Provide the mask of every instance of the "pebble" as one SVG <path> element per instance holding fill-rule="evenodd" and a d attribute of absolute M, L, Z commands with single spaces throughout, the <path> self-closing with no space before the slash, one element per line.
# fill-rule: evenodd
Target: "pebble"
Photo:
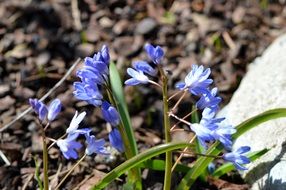
<path fill-rule="evenodd" d="M 141 21 L 140 21 L 135 30 L 135 33 L 138 34 L 144 35 L 148 34 L 154 30 L 155 30 L 155 29 L 158 25 L 156 21 L 154 19 L 150 18 L 146 18 Z"/>

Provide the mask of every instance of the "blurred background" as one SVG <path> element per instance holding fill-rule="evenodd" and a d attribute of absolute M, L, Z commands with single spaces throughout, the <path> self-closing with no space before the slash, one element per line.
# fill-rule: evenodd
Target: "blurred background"
<path fill-rule="evenodd" d="M 223 99 L 222 106 L 227 103 L 238 86 L 246 71 L 248 64 L 261 55 L 267 46 L 277 37 L 286 32 L 286 9 L 284 0 L 277 1 L 265 0 L 196 0 L 192 1 L 184 0 L 78 0 L 0 0 L 0 123 L 2 127 L 28 108 L 28 99 L 33 97 L 40 98 L 62 78 L 67 70 L 72 66 L 76 59 L 91 56 L 105 44 L 109 46 L 112 60 L 116 62 L 118 68 L 122 74 L 123 79 L 127 78 L 125 73 L 127 67 L 131 66 L 132 61 L 147 58 L 143 48 L 146 42 L 162 46 L 166 54 L 164 63 L 170 72 L 170 87 L 180 80 L 190 71 L 192 64 L 199 64 L 212 69 L 212 77 Z M 34 162 L 30 154 L 37 155 L 41 150 L 40 139 L 34 119 L 33 114 L 29 114 L 0 134 L 0 149 L 10 162 L 10 166 L 6 166 L 4 161 L 0 159 L 0 187 L 18 187 L 26 184 L 26 188 L 35 189 L 36 182 L 30 177 L 34 170 Z M 141 151 L 162 142 L 161 123 L 160 124 L 161 110 L 160 92 L 146 84 L 138 87 L 125 88 L 127 101 L 129 105 L 133 124 Z M 105 124 L 101 118 L 99 110 L 78 101 L 71 95 L 73 90 L 72 83 L 76 80 L 75 71 L 49 98 L 59 97 L 63 101 L 64 109 L 59 119 L 53 123 L 49 131 L 55 138 L 61 136 L 73 115 L 75 110 L 86 110 L 90 116 L 85 120 L 85 125 L 94 126 L 94 132 L 99 137 L 106 137 Z M 74 187 L 87 176 L 91 175 L 95 169 L 106 171 L 113 166 L 95 158 L 89 158 L 85 165 L 81 166 L 66 184 L 67 187 Z M 67 163 L 61 167 L 70 167 L 69 162 L 62 159 L 57 149 L 50 149 L 51 162 L 50 167 L 52 174 L 57 171 L 59 164 Z M 148 185 L 153 188 L 156 181 Z M 149 173 L 144 180 L 153 176 Z"/>

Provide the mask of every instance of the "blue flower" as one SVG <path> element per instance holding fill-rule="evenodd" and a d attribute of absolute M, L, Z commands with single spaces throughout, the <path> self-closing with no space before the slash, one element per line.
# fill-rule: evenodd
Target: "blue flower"
<path fill-rule="evenodd" d="M 118 150 L 120 152 L 124 152 L 124 147 L 120 133 L 118 130 L 119 129 L 114 128 L 109 134 L 109 140 L 111 144 L 111 146 Z"/>
<path fill-rule="evenodd" d="M 92 57 L 86 57 L 84 61 L 85 65 L 85 68 L 90 70 L 93 71 L 97 71 L 101 73 L 103 76 L 103 74 L 108 75 L 108 67 L 110 60 L 109 51 L 107 46 L 105 45 L 104 45 L 101 50 L 100 52 L 93 54 L 95 55 L 91 58 Z"/>
<path fill-rule="evenodd" d="M 180 82 L 176 84 L 176 88 L 181 89 L 179 90 L 188 89 L 190 93 L 197 96 L 207 92 L 208 90 L 207 91 L 208 86 L 214 81 L 212 79 L 208 79 L 209 76 L 211 72 L 209 68 L 208 68 L 204 70 L 204 67 L 202 66 L 198 67 L 197 65 L 192 65 L 192 69 L 190 73 L 185 77 L 185 81 L 184 82 Z"/>
<path fill-rule="evenodd" d="M 144 61 L 137 61 L 133 63 L 133 68 L 134 68 L 138 71 L 142 71 L 144 73 L 148 74 L 152 76 L 156 76 L 157 72 L 155 69 L 146 62 Z"/>
<path fill-rule="evenodd" d="M 81 80 L 84 83 L 90 83 L 103 84 L 105 81 L 103 77 L 100 72 L 96 70 L 92 71 L 88 69 L 83 69 L 78 71 L 77 70 L 77 75 Z"/>
<path fill-rule="evenodd" d="M 95 106 L 100 106 L 102 103 L 102 99 L 103 97 L 99 89 L 101 85 L 107 82 L 109 72 L 108 68 L 110 59 L 108 47 L 104 45 L 99 53 L 95 53 L 93 57 L 86 57 L 84 60 L 84 67 L 80 70 L 77 71 L 77 75 L 81 80 L 81 82 L 75 82 L 74 85 L 75 91 L 73 92 L 76 98 L 82 100 L 84 100 L 91 104 Z"/>
<path fill-rule="evenodd" d="M 236 133 L 236 129 L 231 125 L 225 123 L 227 122 L 221 122 L 219 125 L 219 127 L 215 129 L 212 133 L 212 136 L 217 140 L 221 142 L 227 149 L 231 149 L 232 145 L 232 141 L 231 136 L 232 134 Z"/>
<path fill-rule="evenodd" d="M 79 134 L 75 133 L 74 134 L 70 134 L 66 139 L 61 139 L 57 140 L 57 145 L 60 149 L 66 159 L 71 159 L 69 158 L 77 159 L 78 157 L 78 153 L 75 151 L 83 147 L 81 146 L 83 145 L 76 141 L 76 137 L 77 138 Z"/>
<path fill-rule="evenodd" d="M 106 45 L 103 45 L 100 52 L 100 57 L 102 58 L 100 58 L 104 63 L 108 65 L 110 61 L 109 49 L 108 48 Z"/>
<path fill-rule="evenodd" d="M 201 145 L 205 148 L 207 147 L 206 142 L 211 141 L 215 140 L 214 139 L 212 135 L 212 131 L 208 128 L 207 127 L 197 123 L 195 123 L 190 125 L 191 130 L 194 131 L 197 136 L 198 139 Z"/>
<path fill-rule="evenodd" d="M 212 161 L 209 165 L 208 163 L 207 171 L 208 169 L 209 174 L 213 174 L 216 169 L 216 167 L 214 163 Z"/>
<path fill-rule="evenodd" d="M 149 78 L 145 75 L 144 75 L 143 71 L 137 71 L 131 68 L 129 68 L 128 67 L 127 72 L 132 78 L 125 81 L 125 84 L 131 86 L 136 85 L 141 83 L 143 84 L 147 84 L 149 82 Z"/>
<path fill-rule="evenodd" d="M 86 57 L 84 60 L 85 67 L 84 65 L 83 69 L 89 70 L 93 72 L 99 72 L 99 74 L 104 75 L 108 75 L 108 65 L 104 62 L 100 60 L 97 60 L 96 56 L 92 58 L 90 57 Z"/>
<path fill-rule="evenodd" d="M 74 85 L 75 91 L 73 92 L 74 96 L 78 99 L 87 101 L 88 103 L 93 105 L 96 106 L 100 106 L 102 103 L 102 99 L 103 97 L 100 91 L 99 90 L 97 85 L 92 83 L 86 83 L 88 84 L 81 82 L 75 82 Z"/>
<path fill-rule="evenodd" d="M 48 112 L 48 110 L 45 104 L 40 101 L 41 100 L 35 99 L 31 99 L 30 97 L 29 102 L 33 109 L 38 115 L 40 120 L 43 121 L 44 121 Z"/>
<path fill-rule="evenodd" d="M 117 126 L 119 124 L 120 120 L 119 114 L 118 114 L 117 110 L 106 101 L 105 100 L 102 104 L 102 114 L 104 119 L 113 126 Z"/>
<path fill-rule="evenodd" d="M 94 135 L 88 135 L 90 134 L 86 135 L 86 140 L 87 146 L 85 152 L 88 155 L 90 155 L 94 153 L 107 155 L 108 154 L 109 154 L 104 146 L 105 142 L 104 139 L 98 139 L 97 141 Z"/>
<path fill-rule="evenodd" d="M 205 142 L 208 141 L 212 141 L 217 140 L 221 142 L 227 149 L 230 149 L 232 145 L 231 135 L 235 133 L 237 131 L 236 130 L 233 126 L 228 124 L 225 120 L 225 118 L 215 118 L 215 113 L 212 109 L 208 108 L 203 109 L 202 118 L 200 124 L 194 125 L 196 124 L 191 124 L 191 128 L 196 134 L 197 135 L 200 142 L 205 148 Z"/>
<path fill-rule="evenodd" d="M 147 53 L 150 59 L 156 64 L 160 64 L 162 59 L 164 55 L 164 53 L 163 49 L 159 46 L 157 46 L 155 47 L 150 44 L 146 44 L 144 48 L 145 48 L 145 50 Z"/>
<path fill-rule="evenodd" d="M 219 123 L 225 119 L 226 118 L 215 118 L 215 116 L 216 112 L 213 110 L 209 108 L 205 108 L 202 113 L 202 117 L 200 123 L 200 124 L 206 127 L 211 130 L 216 130 L 214 129 L 218 128 Z"/>
<path fill-rule="evenodd" d="M 202 113 L 202 117 L 199 124 L 191 124 L 190 126 L 191 130 L 195 132 L 201 145 L 206 148 L 206 144 L 205 142 L 217 140 L 214 138 L 218 136 L 214 136 L 214 131 L 218 129 L 220 125 L 221 121 L 222 121 L 226 118 L 215 118 L 215 112 L 212 110 L 208 108 L 205 108 Z M 217 133 L 222 132 L 218 130 Z"/>
<path fill-rule="evenodd" d="M 56 100 L 53 100 L 50 104 L 48 108 L 48 113 L 47 117 L 49 121 L 53 121 L 58 114 L 61 110 L 62 105 L 60 100 L 58 99 L 54 99 Z"/>
<path fill-rule="evenodd" d="M 80 134 L 90 134 L 88 133 L 92 130 L 88 128 L 78 129 L 79 125 L 84 118 L 86 114 L 86 112 L 83 112 L 78 115 L 78 111 L 76 111 L 74 116 L 71 121 L 69 126 L 66 131 L 66 133 L 71 134 L 77 133 Z"/>
<path fill-rule="evenodd" d="M 250 159 L 245 156 L 241 154 L 243 154 L 251 150 L 249 146 L 243 146 L 234 151 L 229 153 L 225 153 L 223 156 L 224 160 L 231 162 L 232 162 L 235 167 L 239 170 L 247 170 L 247 168 L 243 166 L 242 165 L 242 164 L 246 164 L 250 163 Z"/>
<path fill-rule="evenodd" d="M 196 104 L 196 106 L 198 109 L 211 108 L 215 113 L 219 108 L 218 104 L 221 102 L 221 98 L 217 96 L 216 97 L 218 90 L 217 88 L 214 88 L 210 91 L 206 91 L 206 93 L 204 93 Z"/>
<path fill-rule="evenodd" d="M 53 121 L 58 114 L 61 110 L 61 105 L 62 107 L 60 100 L 58 99 L 53 100 L 48 107 L 43 103 L 40 100 L 36 99 L 29 99 L 29 102 L 33 109 L 38 115 L 40 120 L 43 121 L 47 118 L 45 117 L 47 117 L 49 121 Z"/>

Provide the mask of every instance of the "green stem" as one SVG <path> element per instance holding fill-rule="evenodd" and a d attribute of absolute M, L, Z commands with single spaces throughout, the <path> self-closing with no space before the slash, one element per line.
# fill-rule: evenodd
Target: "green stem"
<path fill-rule="evenodd" d="M 47 123 L 47 125 L 42 129 L 42 133 L 43 149 L 43 164 L 44 180 L 44 190 L 49 190 L 49 186 L 48 173 L 48 153 L 46 139 L 45 132 L 44 128 L 45 130 L 49 125 L 49 123 Z"/>
<path fill-rule="evenodd" d="M 123 120 L 120 120 L 120 124 L 118 125 L 118 129 L 121 135 L 125 150 L 125 155 L 126 159 L 130 159 L 135 156 L 139 152 L 133 150 L 130 143 L 129 139 L 123 124 L 122 121 Z M 128 173 L 128 181 L 129 183 L 134 185 L 134 187 L 136 190 L 140 190 L 142 189 L 141 176 L 141 172 L 140 168 L 132 168 Z M 112 92 L 111 90 L 107 85 L 106 89 L 108 96 L 109 99 L 112 105 L 116 106 L 117 110 L 119 110 L 118 104 L 115 98 L 112 94 Z"/>
<path fill-rule="evenodd" d="M 81 159 L 77 161 L 77 162 L 69 171 L 63 178 L 60 182 L 55 188 L 55 190 L 58 190 L 59 188 L 64 182 L 67 178 L 73 171 L 84 159 L 87 155 L 85 153 L 81 158 Z"/>
<path fill-rule="evenodd" d="M 163 68 L 159 65 L 159 69 L 161 76 L 162 84 L 163 84 L 162 88 L 163 98 L 163 103 L 164 121 L 164 127 L 165 139 L 165 143 L 167 143 L 171 142 L 170 125 L 169 115 L 168 96 L 168 79 L 164 72 Z M 173 152 L 170 151 L 166 152 L 166 162 L 165 169 L 164 186 L 164 190 L 170 190 L 171 188 L 171 178 L 172 170 L 171 172 L 172 164 L 172 153 Z"/>
<path fill-rule="evenodd" d="M 131 149 L 128 139 L 127 135 L 120 119 L 120 123 L 118 127 L 119 130 L 124 144 L 125 151 L 125 155 L 127 159 L 133 157 L 133 153 L 132 153 Z M 117 109 L 118 111 L 118 107 L 115 99 L 112 95 L 112 94 L 111 90 L 107 87 L 107 91 L 108 97 L 112 105 L 114 105 Z"/>

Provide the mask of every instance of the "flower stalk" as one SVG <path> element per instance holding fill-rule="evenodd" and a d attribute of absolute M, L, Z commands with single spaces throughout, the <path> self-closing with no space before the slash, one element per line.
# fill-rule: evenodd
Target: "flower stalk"
<path fill-rule="evenodd" d="M 44 190 L 49 190 L 49 186 L 48 173 L 48 152 L 46 138 L 45 134 L 45 130 L 49 125 L 49 123 L 47 123 L 45 127 L 46 128 L 42 128 L 42 134 L 43 150 L 43 166 L 44 178 L 43 182 L 44 180 Z"/>
<path fill-rule="evenodd" d="M 138 152 L 134 152 L 132 148 L 128 137 L 123 124 L 121 119 L 120 122 L 118 126 L 118 129 L 122 138 L 125 150 L 125 155 L 126 159 L 130 159 L 136 155 L 137 153 Z M 141 176 L 141 172 L 139 168 L 134 168 L 130 170 L 128 174 L 128 181 L 130 184 L 134 184 L 134 188 L 137 190 L 142 189 Z M 106 91 L 108 95 L 109 100 L 115 107 L 116 105 L 117 110 L 119 110 L 118 104 L 115 98 L 112 94 L 113 94 L 110 88 L 108 87 Z"/>
<path fill-rule="evenodd" d="M 161 76 L 162 84 L 163 103 L 164 124 L 165 143 L 167 143 L 171 142 L 170 125 L 169 114 L 168 95 L 168 79 L 164 72 L 164 71 L 160 64 L 159 67 L 159 71 Z M 166 163 L 165 167 L 164 186 L 164 190 L 170 190 L 171 188 L 171 178 L 172 170 L 171 172 L 172 166 L 172 153 L 173 152 L 170 151 L 166 152 Z"/>

